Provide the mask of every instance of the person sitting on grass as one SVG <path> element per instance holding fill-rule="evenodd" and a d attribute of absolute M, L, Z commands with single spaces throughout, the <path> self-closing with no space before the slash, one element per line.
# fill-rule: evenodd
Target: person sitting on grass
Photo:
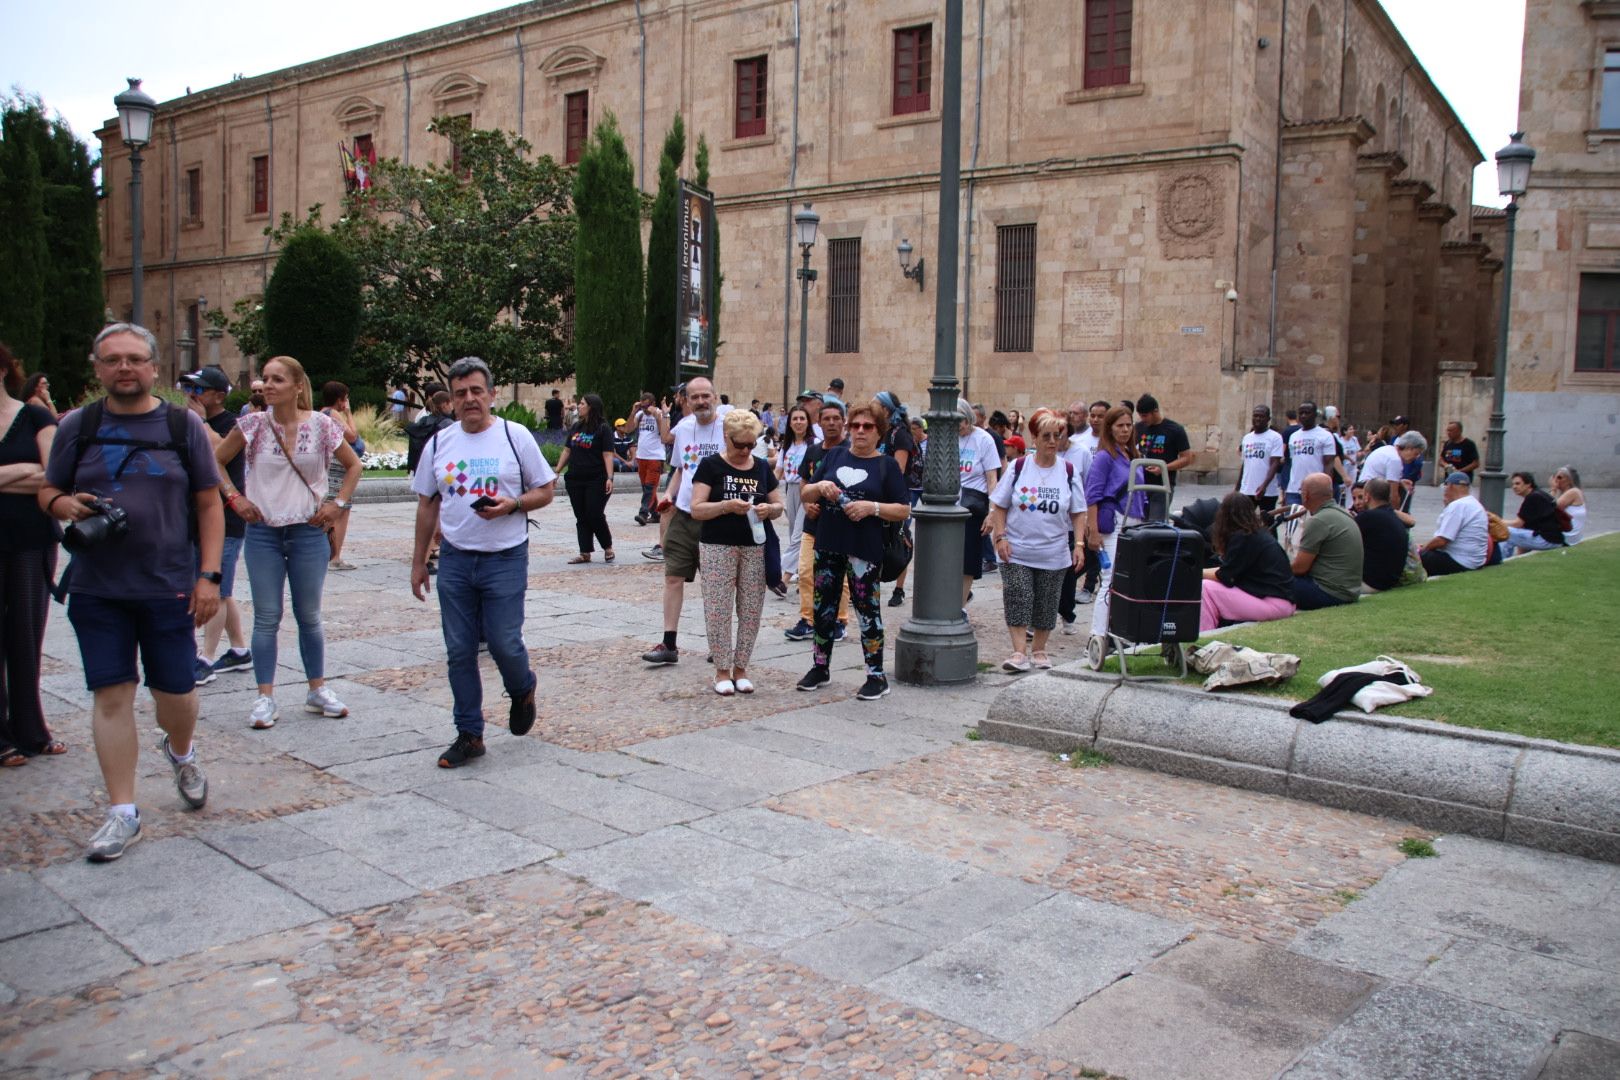
<path fill-rule="evenodd" d="M 1386 479 L 1374 478 L 1361 485 L 1367 508 L 1355 516 L 1355 520 L 1361 536 L 1364 551 L 1362 582 L 1371 590 L 1382 591 L 1398 587 L 1405 572 L 1411 544 L 1409 530 L 1415 522 L 1411 516 L 1394 509 L 1390 499 L 1396 486 Z"/>
<path fill-rule="evenodd" d="M 1200 631 L 1205 632 L 1233 622 L 1262 622 L 1287 618 L 1295 613 L 1293 575 L 1286 556 L 1259 516 L 1254 498 L 1239 492 L 1230 492 L 1222 499 L 1211 528 L 1212 544 L 1221 557 L 1220 565 L 1203 571 Z"/>
<path fill-rule="evenodd" d="M 1572 467 L 1567 465 L 1558 469 L 1553 475 L 1552 484 L 1557 506 L 1570 517 L 1570 526 L 1564 530 L 1564 541 L 1567 546 L 1573 546 L 1578 543 L 1584 533 L 1587 511 L 1584 495 L 1580 487 L 1579 473 Z"/>
<path fill-rule="evenodd" d="M 1570 521 L 1567 512 L 1561 516 L 1558 505 L 1552 496 L 1537 487 L 1532 473 L 1521 471 L 1512 474 L 1510 482 L 1514 493 L 1522 499 L 1517 516 L 1505 522 L 1508 529 L 1508 539 L 1500 542 L 1503 558 L 1510 557 L 1522 550 L 1549 550 L 1564 546 L 1566 542 L 1562 523 Z"/>
<path fill-rule="evenodd" d="M 1489 552 L 1488 520 L 1484 508 L 1472 495 L 1470 475 L 1459 471 L 1450 473 L 1445 479 L 1442 494 L 1445 505 L 1436 524 L 1435 535 L 1421 547 L 1421 558 L 1424 569 L 1430 577 L 1441 576 L 1477 569 L 1485 565 Z"/>
<path fill-rule="evenodd" d="M 1301 531 L 1298 551 L 1291 566 L 1294 576 L 1294 599 L 1298 610 L 1309 610 L 1352 603 L 1359 599 L 1364 555 L 1360 534 L 1354 521 L 1345 510 L 1333 501 L 1332 480 L 1326 472 L 1314 472 L 1303 478 L 1299 494 L 1309 518 Z"/>

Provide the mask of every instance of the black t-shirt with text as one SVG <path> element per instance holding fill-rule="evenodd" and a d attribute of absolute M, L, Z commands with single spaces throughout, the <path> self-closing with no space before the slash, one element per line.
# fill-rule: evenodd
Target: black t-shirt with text
<path fill-rule="evenodd" d="M 1476 445 L 1472 440 L 1465 438 L 1457 442 L 1448 441 L 1444 443 L 1441 452 L 1441 460 L 1448 471 L 1462 470 L 1467 466 L 1478 462 L 1479 456 Z"/>
<path fill-rule="evenodd" d="M 832 481 L 853 501 L 908 504 L 910 494 L 903 475 L 893 457 L 881 454 L 868 458 L 856 457 L 850 448 L 838 447 L 827 453 L 817 466 L 814 482 Z M 833 500 L 823 501 L 816 532 L 816 551 L 841 553 L 872 562 L 881 562 L 883 550 L 882 520 L 876 515 L 853 522 Z"/>
<path fill-rule="evenodd" d="M 569 431 L 566 443 L 570 453 L 566 478 L 568 482 L 604 481 L 607 475 L 602 455 L 613 450 L 613 434 L 611 429 L 604 423 L 590 428 L 577 424 Z"/>
<path fill-rule="evenodd" d="M 1169 462 L 1174 460 L 1190 449 L 1190 443 L 1184 427 L 1175 421 L 1163 419 L 1158 423 L 1153 425 L 1137 423 L 1136 436 L 1139 455 L 1145 458 Z M 1176 473 L 1170 472 L 1169 476 L 1172 489 L 1176 482 Z"/>
<path fill-rule="evenodd" d="M 740 498 L 763 504 L 778 484 L 774 473 L 763 459 L 753 458 L 749 468 L 739 469 L 727 462 L 722 454 L 712 454 L 702 460 L 693 474 L 693 484 L 709 484 L 709 502 Z M 745 515 L 728 513 L 700 522 L 700 542 L 736 546 L 754 546 L 752 527 Z"/>

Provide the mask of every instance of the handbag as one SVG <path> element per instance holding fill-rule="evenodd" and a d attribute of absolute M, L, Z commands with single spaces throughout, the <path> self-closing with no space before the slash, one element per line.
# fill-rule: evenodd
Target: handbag
<path fill-rule="evenodd" d="M 891 582 L 897 579 L 910 563 L 913 556 L 913 541 L 904 521 L 885 522 L 883 526 L 883 546 L 879 580 L 883 582 Z"/>
<path fill-rule="evenodd" d="M 989 497 L 987 493 L 976 489 L 969 489 L 964 487 L 960 491 L 960 504 L 976 517 L 983 517 L 989 514 Z"/>

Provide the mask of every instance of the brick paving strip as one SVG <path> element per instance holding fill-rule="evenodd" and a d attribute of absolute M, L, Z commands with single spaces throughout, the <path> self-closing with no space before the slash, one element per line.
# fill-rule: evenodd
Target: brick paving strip
<path fill-rule="evenodd" d="M 491 725 L 488 757 L 453 773 L 433 766 L 452 729 L 435 608 L 408 598 L 400 542 L 409 507 L 357 510 L 349 557 L 360 569 L 328 577 L 329 676 L 354 713 L 341 722 L 303 716 L 291 619 L 281 641 L 283 722 L 267 733 L 247 732 L 248 676 L 225 675 L 205 690 L 200 750 L 214 786 L 205 812 L 181 813 L 155 753 L 142 756 L 143 839 L 120 864 L 89 866 L 78 855 L 101 802 L 75 648 L 64 619 L 53 619 L 47 643 L 51 717 L 73 752 L 0 777 L 7 828 L 0 837 L 0 1071 L 21 1076 L 106 1075 L 1023 1076 L 1230 1077 L 1259 1076 L 1610 1076 L 1620 1073 L 1620 868 L 1459 837 L 1438 839 L 1439 858 L 1405 860 L 1395 845 L 1417 833 L 1401 823 L 1118 766 L 1076 769 L 1044 753 L 965 740 L 1005 677 L 947 693 L 900 688 L 878 705 L 853 702 L 858 649 L 836 650 L 834 686 L 815 696 L 790 692 L 809 647 L 780 640 L 797 611 L 771 598 L 755 666 L 760 693 L 723 702 L 707 690 L 696 589 L 683 616 L 681 665 L 648 671 L 634 657 L 658 629 L 657 569 L 560 566 L 573 541 L 566 513 L 549 512 L 534 535 L 526 635 L 542 678 L 541 721 L 524 740 Z M 973 607 L 977 623 L 996 633 L 998 590 L 987 578 Z M 490 715 L 504 716 L 497 679 L 485 672 Z M 622 563 L 652 534 L 625 530 Z M 1079 638 L 1054 639 L 1061 660 L 1076 656 Z"/>

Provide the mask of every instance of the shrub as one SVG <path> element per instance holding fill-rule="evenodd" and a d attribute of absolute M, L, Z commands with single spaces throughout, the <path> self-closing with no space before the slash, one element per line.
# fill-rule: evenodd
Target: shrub
<path fill-rule="evenodd" d="M 540 427 L 540 423 L 535 413 L 529 408 L 518 402 L 514 401 L 493 410 L 494 415 L 520 425 L 532 431 Z"/>
<path fill-rule="evenodd" d="M 240 413 L 241 409 L 250 402 L 251 392 L 245 389 L 236 389 L 226 396 L 224 404 L 225 409 L 234 414 Z"/>
<path fill-rule="evenodd" d="M 351 415 L 357 431 L 369 450 L 379 454 L 394 449 L 402 449 L 404 442 L 403 430 L 390 413 L 370 405 L 353 406 L 351 393 Z"/>
<path fill-rule="evenodd" d="M 359 270 L 346 249 L 329 234 L 313 226 L 295 228 L 282 250 L 264 296 L 264 323 L 268 356 L 287 354 L 300 360 L 316 388 L 328 380 L 355 381 L 350 365 L 362 314 Z"/>

